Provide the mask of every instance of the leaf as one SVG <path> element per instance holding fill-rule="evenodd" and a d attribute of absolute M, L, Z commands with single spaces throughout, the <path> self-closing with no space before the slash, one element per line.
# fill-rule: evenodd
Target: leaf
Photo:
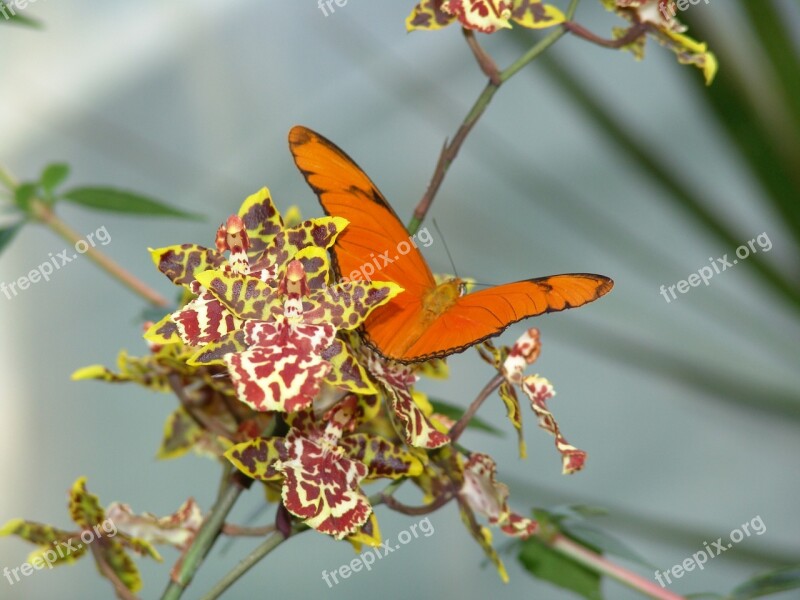
<path fill-rule="evenodd" d="M 561 523 L 561 529 L 576 541 L 583 544 L 587 544 L 597 548 L 605 554 L 612 554 L 622 558 L 649 568 L 655 568 L 655 566 L 649 563 L 643 558 L 636 553 L 620 540 L 604 531 L 586 523 L 567 520 Z"/>
<path fill-rule="evenodd" d="M 188 219 L 203 220 L 202 216 L 177 209 L 159 201 L 136 193 L 107 187 L 80 187 L 69 190 L 63 194 L 62 198 L 91 209 L 131 214 L 183 218 Z"/>
<path fill-rule="evenodd" d="M 44 169 L 40 178 L 40 185 L 46 192 L 50 193 L 57 187 L 66 180 L 70 172 L 70 166 L 64 163 L 52 163 Z"/>
<path fill-rule="evenodd" d="M 27 182 L 29 183 L 24 183 L 18 186 L 15 191 L 15 202 L 19 208 L 27 212 L 29 209 L 32 198 L 37 194 L 38 188 L 38 183 Z"/>
<path fill-rule="evenodd" d="M 9 227 L 4 229 L 0 229 L 0 252 L 2 252 L 6 245 L 10 243 L 24 224 L 24 221 L 15 224 Z"/>
<path fill-rule="evenodd" d="M 765 596 L 789 590 L 800 588 L 800 565 L 796 565 L 775 570 L 755 577 L 734 589 L 730 596 L 731 600 L 747 600 Z"/>
<path fill-rule="evenodd" d="M 43 24 L 39 21 L 22 15 L 13 11 L 13 8 L 11 7 L 5 2 L 0 1 L 0 5 L 2 5 L 2 9 L 0 11 L 4 18 L 0 23 L 14 24 L 31 28 L 41 29 Z"/>
<path fill-rule="evenodd" d="M 431 400 L 430 402 L 435 412 L 443 415 L 453 420 L 458 421 L 465 411 L 461 408 L 439 400 Z M 473 428 L 501 437 L 505 435 L 503 431 L 493 426 L 487 422 L 476 416 L 472 418 L 467 426 Z"/>
<path fill-rule="evenodd" d="M 550 582 L 559 587 L 572 591 L 589 600 L 603 600 L 600 588 L 601 576 L 583 565 L 551 548 L 534 536 L 522 542 L 518 558 L 524 568 L 536 577 Z"/>

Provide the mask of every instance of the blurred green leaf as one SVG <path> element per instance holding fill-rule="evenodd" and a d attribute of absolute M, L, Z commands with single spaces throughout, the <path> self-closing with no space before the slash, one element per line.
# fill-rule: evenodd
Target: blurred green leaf
<path fill-rule="evenodd" d="M 71 189 L 60 196 L 64 199 L 88 208 L 99 210 L 129 214 L 180 218 L 202 220 L 202 216 L 177 209 L 159 201 L 136 193 L 105 187 L 81 187 Z"/>
<path fill-rule="evenodd" d="M 757 576 L 736 588 L 730 595 L 731 600 L 747 600 L 765 596 L 793 589 L 800 589 L 800 566 L 793 566 L 783 568 Z"/>
<path fill-rule="evenodd" d="M 24 183 L 18 186 L 15 191 L 15 202 L 20 209 L 27 212 L 30 207 L 30 203 L 33 197 L 37 194 L 38 188 L 38 183 L 27 182 L 29 183 Z"/>
<path fill-rule="evenodd" d="M 634 133 L 598 101 L 593 91 L 574 71 L 565 61 L 553 59 L 552 54 L 541 57 L 537 62 L 543 66 L 548 76 L 561 87 L 597 128 L 607 136 L 628 160 L 667 192 L 663 197 L 684 211 L 727 247 L 737 247 L 746 236 L 730 229 L 688 184 L 665 167 L 656 152 L 644 142 L 640 142 Z M 758 255 L 754 255 L 748 260 L 759 276 L 793 308 L 800 312 L 800 290 L 792 280 Z M 709 90 L 709 99 L 721 88 L 718 76 L 714 84 L 705 90 Z M 748 120 L 738 113 L 734 117 L 740 122 Z M 724 97 L 729 99 L 732 91 Z M 796 208 L 790 212 L 796 215 Z"/>
<path fill-rule="evenodd" d="M 437 400 L 430 400 L 430 402 L 436 412 L 456 421 L 460 419 L 464 412 L 462 408 Z M 477 429 L 500 437 L 504 436 L 504 432 L 476 416 L 474 416 L 466 427 Z"/>
<path fill-rule="evenodd" d="M 0 252 L 2 252 L 6 246 L 10 243 L 24 224 L 24 221 L 23 221 L 4 229 L 0 229 Z"/>
<path fill-rule="evenodd" d="M 589 600 L 604 600 L 600 589 L 601 575 L 585 567 L 576 561 L 554 550 L 535 537 L 531 537 L 521 543 L 521 548 L 518 558 L 524 568 L 536 577 L 550 582 L 562 588 L 572 591 Z"/>
<path fill-rule="evenodd" d="M 0 22 L 0 23 L 13 24 L 37 29 L 41 29 L 43 26 L 41 22 L 23 15 L 14 11 L 12 13 L 12 7 L 9 7 L 7 3 L 0 0 L 0 5 L 2 5 L 2 9 L 0 9 L 0 13 L 4 18 Z"/>
<path fill-rule="evenodd" d="M 62 163 L 54 163 L 47 166 L 43 171 L 40 180 L 40 185 L 46 192 L 50 193 L 64 181 L 69 176 L 70 169 L 69 165 Z"/>
<path fill-rule="evenodd" d="M 649 563 L 620 540 L 604 531 L 593 526 L 585 522 L 572 520 L 566 520 L 561 523 L 560 529 L 574 540 L 598 548 L 603 554 L 611 554 L 649 568 L 655 568 L 655 566 Z"/>

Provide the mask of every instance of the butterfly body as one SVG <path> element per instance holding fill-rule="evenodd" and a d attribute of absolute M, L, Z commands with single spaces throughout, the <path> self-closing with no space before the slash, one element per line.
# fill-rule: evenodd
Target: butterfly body
<path fill-rule="evenodd" d="M 529 317 L 580 306 L 603 296 L 613 287 L 613 281 L 601 275 L 581 273 L 557 275 L 520 281 L 465 294 L 463 281 L 455 278 L 437 284 L 416 243 L 378 189 L 349 156 L 327 139 L 304 127 L 295 126 L 289 134 L 290 148 L 298 167 L 318 197 L 327 215 L 346 218 L 350 224 L 339 236 L 332 250 L 335 266 L 340 276 L 352 279 L 367 278 L 398 283 L 405 291 L 371 313 L 361 329 L 365 343 L 386 358 L 405 363 L 420 362 L 456 353 L 497 335 L 511 324 Z M 378 256 L 385 257 L 381 266 L 375 261 Z"/>

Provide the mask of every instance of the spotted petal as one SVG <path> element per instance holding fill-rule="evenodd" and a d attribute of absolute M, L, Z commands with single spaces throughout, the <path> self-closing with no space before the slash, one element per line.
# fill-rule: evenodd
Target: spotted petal
<path fill-rule="evenodd" d="M 261 255 L 277 234 L 284 230 L 284 224 L 280 214 L 272 200 L 270 192 L 266 186 L 248 197 L 241 206 L 238 213 L 243 222 L 249 236 L 250 244 L 247 254 L 252 258 Z"/>
<path fill-rule="evenodd" d="M 286 437 L 287 459 L 279 461 L 274 467 L 285 475 L 282 497 L 287 510 L 304 521 L 308 526 L 339 539 L 358 531 L 368 519 L 372 509 L 367 498 L 359 489 L 359 484 L 368 474 L 367 466 L 343 455 L 341 451 L 318 445 L 292 430 Z"/>
<path fill-rule="evenodd" d="M 349 457 L 365 464 L 369 468 L 368 479 L 388 478 L 397 479 L 404 477 L 414 477 L 422 473 L 422 464 L 417 458 L 407 451 L 383 438 L 362 433 L 356 433 L 344 437 L 339 443 Z"/>
<path fill-rule="evenodd" d="M 472 453 L 463 468 L 464 476 L 464 482 L 459 494 L 463 500 L 474 511 L 486 516 L 491 524 L 499 525 L 503 531 L 509 535 L 526 538 L 536 532 L 538 524 L 534 521 L 511 512 L 507 503 L 509 491 L 506 485 L 496 481 L 496 465 L 493 459 L 487 455 L 479 453 Z"/>
<path fill-rule="evenodd" d="M 540 427 L 554 435 L 556 447 L 562 456 L 563 468 L 563 473 L 570 474 L 582 469 L 587 456 L 585 452 L 569 444 L 561 433 L 557 423 L 546 405 L 546 401 L 555 395 L 553 387 L 547 379 L 537 376 L 528 376 L 523 379 L 521 387 L 530 400 L 532 408 L 538 417 Z"/>
<path fill-rule="evenodd" d="M 420 29 L 425 30 L 437 30 L 449 25 L 456 20 L 456 16 L 445 11 L 442 6 L 447 0 L 423 0 L 416 5 L 406 19 L 406 27 L 408 31 Z"/>
<path fill-rule="evenodd" d="M 257 345 L 244 352 L 225 355 L 224 359 L 240 399 L 256 411 L 273 411 L 292 412 L 308 407 L 319 392 L 322 378 L 326 376 L 331 367 L 310 345 L 307 337 L 287 337 L 285 344 L 274 342 Z M 335 334 L 333 328 L 329 326 L 314 327 L 331 343 Z M 295 329 L 286 325 L 287 331 Z"/>
<path fill-rule="evenodd" d="M 269 481 L 280 479 L 281 475 L 274 467 L 275 462 L 281 457 L 286 457 L 284 438 L 260 438 L 232 446 L 224 455 L 236 468 L 252 478 L 264 481 Z"/>
<path fill-rule="evenodd" d="M 196 275 L 208 269 L 214 269 L 221 268 L 226 262 L 225 258 L 219 251 L 194 244 L 183 244 L 154 249 L 150 249 L 151 256 L 158 269 L 168 277 L 174 284 L 183 286 L 188 289 L 196 279 Z"/>
<path fill-rule="evenodd" d="M 136 515 L 127 504 L 115 502 L 110 505 L 106 512 L 107 516 L 115 525 L 118 529 L 133 537 L 146 541 L 152 544 L 164 544 L 173 546 L 179 549 L 184 549 L 196 534 L 203 520 L 202 513 L 196 502 L 191 497 L 174 513 L 165 517 L 161 517 L 148 513 Z"/>
<path fill-rule="evenodd" d="M 563 23 L 566 19 L 564 13 L 554 6 L 535 0 L 513 0 L 512 18 L 514 22 L 524 27 L 534 29 L 539 29 L 551 27 Z"/>

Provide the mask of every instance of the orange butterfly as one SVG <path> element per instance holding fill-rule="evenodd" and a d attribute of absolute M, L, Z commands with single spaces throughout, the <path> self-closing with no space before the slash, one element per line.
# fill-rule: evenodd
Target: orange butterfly
<path fill-rule="evenodd" d="M 369 264 L 375 280 L 395 282 L 406 290 L 372 313 L 365 322 L 362 331 L 365 342 L 384 357 L 404 363 L 422 362 L 460 352 L 500 333 L 511 324 L 528 317 L 580 306 L 600 298 L 612 289 L 614 281 L 604 276 L 592 274 L 565 274 L 519 281 L 464 295 L 462 280 L 453 279 L 437 285 L 427 264 L 398 217 L 375 185 L 348 155 L 324 137 L 302 126 L 296 126 L 289 132 L 289 144 L 296 164 L 317 195 L 326 215 L 344 217 L 350 223 L 338 237 L 333 249 L 334 265 L 339 275 L 357 279 Z M 371 265 L 379 265 L 377 272 Z"/>

